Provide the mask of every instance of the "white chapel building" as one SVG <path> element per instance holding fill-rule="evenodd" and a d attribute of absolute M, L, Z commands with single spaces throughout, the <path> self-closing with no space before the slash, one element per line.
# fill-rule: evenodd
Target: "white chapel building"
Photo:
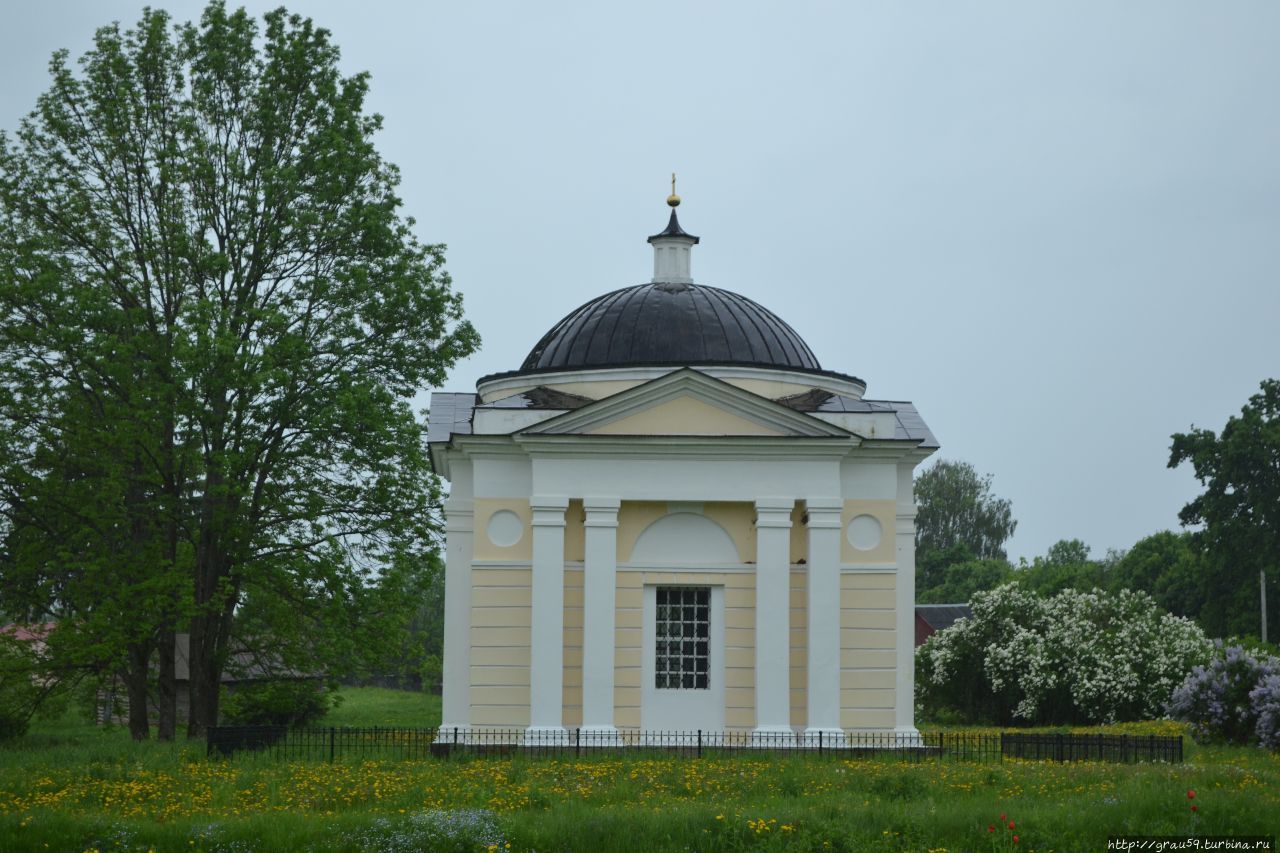
<path fill-rule="evenodd" d="M 912 403 L 864 399 L 864 381 L 823 367 L 799 335 L 770 310 L 734 292 L 693 282 L 690 256 L 699 239 L 681 229 L 672 194 L 669 225 L 653 237 L 653 280 L 604 294 L 569 313 L 536 343 L 519 369 L 483 377 L 474 392 L 433 394 L 428 438 L 434 469 L 452 484 L 447 502 L 443 732 L 503 729 L 532 743 L 579 737 L 583 743 L 617 743 L 622 732 L 730 732 L 771 745 L 848 742 L 851 732 L 914 736 L 914 468 L 939 446 Z"/>

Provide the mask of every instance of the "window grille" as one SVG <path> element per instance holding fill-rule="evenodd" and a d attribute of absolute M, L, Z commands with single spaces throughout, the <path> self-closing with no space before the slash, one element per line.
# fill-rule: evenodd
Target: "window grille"
<path fill-rule="evenodd" d="M 655 686 L 659 689 L 709 689 L 710 591 L 709 587 L 658 587 L 656 591 L 655 656 Z"/>

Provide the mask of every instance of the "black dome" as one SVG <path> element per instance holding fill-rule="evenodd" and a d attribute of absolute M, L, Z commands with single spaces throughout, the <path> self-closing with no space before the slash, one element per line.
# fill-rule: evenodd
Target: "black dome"
<path fill-rule="evenodd" d="M 652 283 L 625 288 L 597 297 L 569 314 L 544 335 L 522 363 L 521 371 L 679 364 L 684 365 L 734 364 L 821 371 L 817 358 L 794 330 L 771 312 L 747 298 L 725 290 L 698 284 Z"/>

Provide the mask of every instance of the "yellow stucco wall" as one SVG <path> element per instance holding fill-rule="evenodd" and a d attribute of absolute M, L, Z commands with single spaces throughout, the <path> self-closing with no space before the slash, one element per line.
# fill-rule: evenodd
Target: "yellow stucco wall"
<path fill-rule="evenodd" d="M 760 424 L 690 396 L 680 396 L 590 430 L 590 434 L 615 435 L 783 435 L 780 431 Z"/>
<path fill-rule="evenodd" d="M 470 697 L 472 725 L 483 727 L 523 727 L 529 724 L 530 683 L 529 679 L 531 598 L 530 571 L 526 568 L 507 569 L 474 569 L 473 574 L 470 667 L 471 682 Z"/>
<path fill-rule="evenodd" d="M 619 510 L 616 544 L 617 550 L 617 563 L 629 563 L 636 542 L 640 535 L 650 524 L 667 514 L 668 506 L 666 502 L 646 501 L 623 501 Z"/>
<path fill-rule="evenodd" d="M 567 563 L 583 562 L 585 558 L 585 512 L 582 499 L 570 499 L 566 511 L 566 521 L 564 547 L 564 558 Z"/>
<path fill-rule="evenodd" d="M 702 515 L 724 528 L 738 550 L 740 562 L 754 563 L 756 556 L 756 546 L 753 504 L 746 502 L 707 502 L 702 505 Z M 617 560 L 619 564 L 630 563 L 636 542 L 647 527 L 668 514 L 670 506 L 667 502 L 653 501 L 624 501 L 619 509 L 617 540 Z"/>
<path fill-rule="evenodd" d="M 753 564 L 756 560 L 756 531 L 754 525 L 754 506 L 747 502 L 708 502 L 703 505 L 703 515 L 723 528 L 731 538 L 738 552 L 740 562 Z"/>
<path fill-rule="evenodd" d="M 626 571 L 618 573 L 616 597 L 618 607 L 615 628 L 615 724 L 621 728 L 640 728 L 643 625 L 643 588 L 647 585 L 663 584 L 723 586 L 725 614 L 724 638 L 725 648 L 725 719 L 727 728 L 749 729 L 755 726 L 754 697 L 754 615 L 755 593 L 753 572 L 653 572 Z"/>
<path fill-rule="evenodd" d="M 528 500 L 522 499 L 506 499 L 476 498 L 474 502 L 474 522 L 473 557 L 477 560 L 531 560 L 532 544 L 531 525 L 532 515 Z M 511 546 L 501 547 L 492 542 L 488 535 L 488 526 L 491 518 L 495 513 L 506 510 L 515 513 L 520 519 L 523 525 L 523 533 L 520 540 Z"/>
<path fill-rule="evenodd" d="M 807 725 L 807 606 L 808 572 L 801 567 L 790 571 L 790 715 L 791 725 L 803 727 Z"/>
<path fill-rule="evenodd" d="M 640 726 L 643 587 L 648 584 L 690 584 L 725 587 L 725 718 L 728 729 L 740 730 L 754 728 L 755 606 L 755 550 L 754 507 L 746 502 L 705 503 L 702 511 L 730 534 L 748 565 L 741 571 L 696 572 L 620 571 L 616 575 L 615 658 L 615 723 L 623 729 Z M 475 726 L 520 727 L 528 725 L 531 597 L 531 571 L 526 567 L 496 568 L 477 567 L 473 573 L 471 649 L 471 721 Z M 892 728 L 894 720 L 896 574 L 891 571 L 847 571 L 841 574 L 841 726 L 850 729 Z M 807 725 L 807 564 L 798 562 L 807 550 L 807 537 L 798 508 L 793 519 L 793 566 L 790 576 L 790 713 L 793 726 Z M 583 570 L 570 564 L 565 571 L 563 721 L 570 728 L 582 723 Z M 669 511 L 666 502 L 624 502 L 619 513 L 618 562 L 626 562 L 641 531 Z M 517 559 L 518 547 L 480 549 L 481 530 L 489 515 L 504 508 L 527 516 L 527 503 L 511 500 L 477 500 L 477 559 Z M 582 503 L 574 501 L 566 515 L 566 561 L 582 560 Z M 881 516 L 890 501 L 849 501 L 845 509 L 847 519 L 866 511 Z"/>
<path fill-rule="evenodd" d="M 846 500 L 842 513 L 841 550 L 841 561 L 848 564 L 891 563 L 896 561 L 895 539 L 896 503 L 892 500 Z M 875 548 L 865 551 L 854 548 L 847 535 L 850 522 L 856 517 L 863 514 L 875 517 L 881 525 L 881 540 Z"/>
<path fill-rule="evenodd" d="M 583 644 L 583 595 L 584 573 L 582 569 L 566 569 L 565 574 L 563 625 L 564 646 L 563 693 L 563 725 L 570 728 L 580 726 L 582 722 L 583 685 L 582 674 Z"/>
<path fill-rule="evenodd" d="M 896 655 L 895 606 L 896 576 L 892 571 L 879 572 L 844 572 L 841 579 L 841 727 L 848 729 L 892 728 L 894 724 L 894 699 Z"/>

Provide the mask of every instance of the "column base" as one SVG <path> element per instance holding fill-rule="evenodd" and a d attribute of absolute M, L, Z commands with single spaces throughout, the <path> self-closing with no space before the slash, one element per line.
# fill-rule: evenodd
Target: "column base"
<path fill-rule="evenodd" d="M 568 732 L 563 726 L 529 726 L 525 731 L 524 735 L 523 746 L 528 747 L 537 747 L 564 746 L 569 745 L 570 741 Z"/>
<path fill-rule="evenodd" d="M 470 731 L 470 725 L 463 723 L 450 724 L 442 723 L 438 728 L 434 742 L 440 744 L 464 744 L 468 742 L 468 735 Z"/>
<path fill-rule="evenodd" d="M 840 749 L 847 748 L 848 742 L 843 729 L 832 727 L 810 727 L 803 732 L 803 743 L 806 748 L 813 749 Z"/>
<path fill-rule="evenodd" d="M 790 726 L 777 725 L 779 726 L 759 726 L 754 729 L 751 734 L 750 746 L 754 748 L 794 748 L 797 744 L 796 734 Z"/>
<path fill-rule="evenodd" d="M 618 747 L 624 745 L 617 729 L 611 725 L 600 725 L 598 726 L 582 726 L 577 733 L 577 744 L 582 747 Z"/>
<path fill-rule="evenodd" d="M 917 728 L 913 726 L 900 726 L 895 728 L 894 732 L 897 738 L 899 747 L 907 747 L 914 748 L 921 747 L 925 745 L 921 734 Z"/>

